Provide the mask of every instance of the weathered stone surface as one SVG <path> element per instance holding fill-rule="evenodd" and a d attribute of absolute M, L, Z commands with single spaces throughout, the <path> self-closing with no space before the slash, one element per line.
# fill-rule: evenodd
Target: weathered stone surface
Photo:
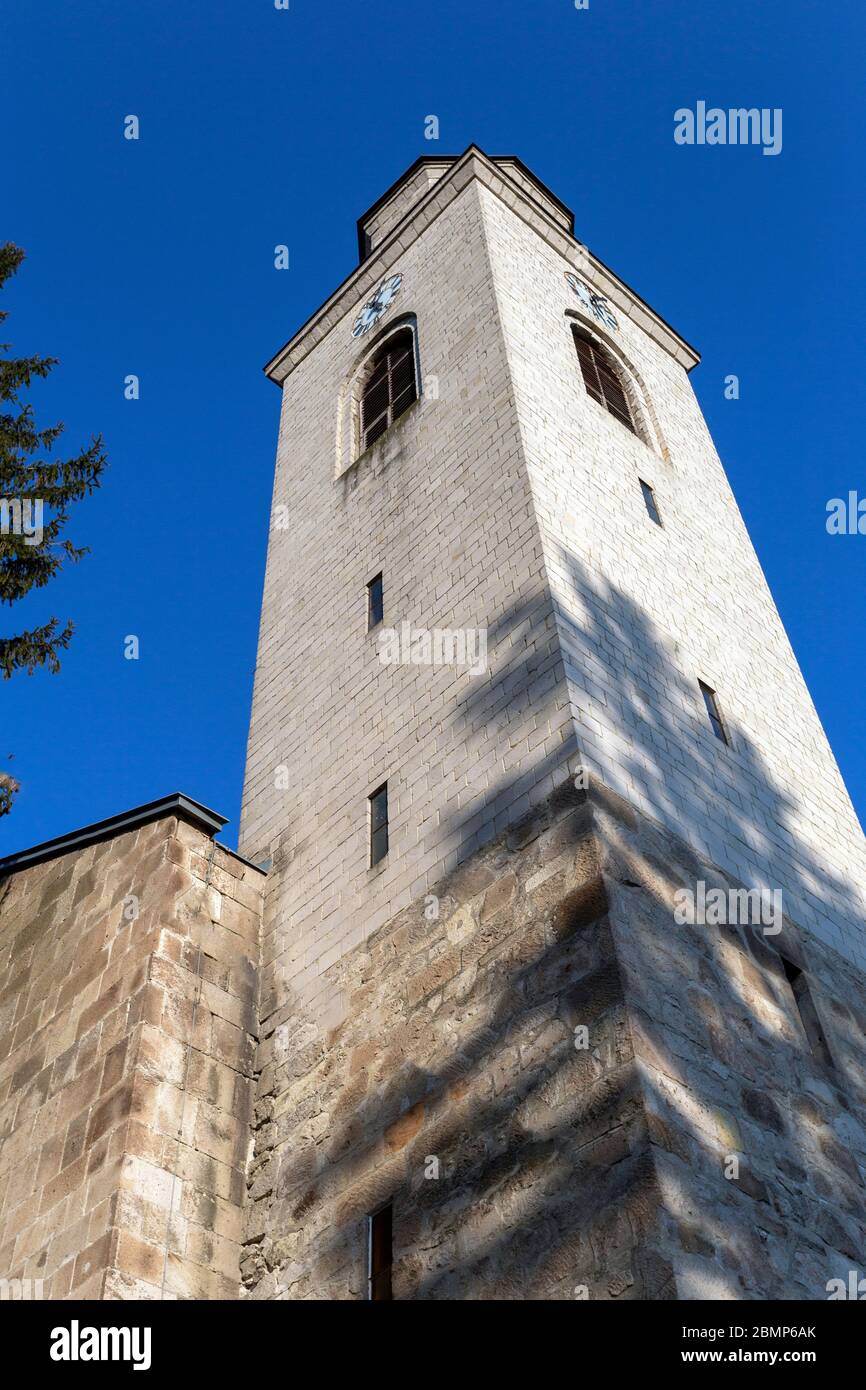
<path fill-rule="evenodd" d="M 395 1203 L 395 1294 L 415 1298 L 573 1298 L 575 1286 L 585 1283 L 601 1298 L 646 1296 L 645 1249 L 635 1230 L 660 1243 L 660 1194 L 654 1184 L 650 1140 L 629 1033 L 623 985 L 616 964 L 591 816 L 570 797 L 558 797 L 540 816 L 477 854 L 455 894 L 453 877 L 432 890 L 438 901 L 456 902 L 469 885 L 476 890 L 456 910 L 427 920 L 419 907 L 402 912 L 353 954 L 345 955 L 330 968 L 334 986 L 353 1000 L 353 1007 L 327 1045 L 309 1051 L 306 1068 L 268 1072 L 281 1128 L 255 1137 L 257 1156 L 275 1153 L 281 1174 L 276 1188 L 257 1201 L 243 1264 L 244 1284 L 250 1297 L 363 1297 L 366 1215 L 391 1197 Z M 316 1180 L 298 1168 L 313 1138 Z M 362 992 L 357 988 L 372 958 L 380 964 Z M 652 1288 L 670 1290 L 668 1266 Z M 306 1115 L 318 1116 L 312 1135 Z M 253 1178 L 249 1195 L 261 1197 Z"/>
<path fill-rule="evenodd" d="M 200 829 L 169 817 L 10 875 L 0 889 L 0 1278 L 41 1278 L 48 1298 L 237 1297 L 251 1094 L 258 932 L 256 904 L 263 876 L 211 841 Z M 257 924 L 242 945 L 235 933 L 234 908 Z"/>
<path fill-rule="evenodd" d="M 14 875 L 0 887 L 0 1277 L 41 1278 L 55 1298 L 365 1298 L 366 1218 L 386 1201 L 394 1202 L 395 1296 L 408 1299 L 572 1299 L 584 1288 L 591 1299 L 825 1298 L 827 1281 L 856 1266 L 866 1245 L 865 981 L 853 967 L 786 919 L 780 936 L 676 924 L 670 906 L 685 869 L 721 884 L 719 871 L 669 839 L 670 875 L 665 877 L 663 833 L 603 796 L 578 804 L 553 797 L 531 824 L 476 851 L 455 893 L 453 874 L 326 968 L 329 986 L 352 1006 L 325 1024 L 290 998 L 257 1027 L 255 986 L 258 948 L 233 927 L 235 905 L 248 914 L 252 871 L 223 852 L 217 893 L 204 835 L 168 823 L 139 842 L 100 845 Z M 806 971 L 832 1061 L 813 1055 L 781 955 Z M 122 916 L 125 888 L 140 896 L 142 911 L 134 922 Z"/>
<path fill-rule="evenodd" d="M 671 906 L 685 868 L 719 884 L 719 872 L 672 839 L 666 876 L 663 833 L 628 807 L 602 793 L 589 803 L 553 805 L 477 853 L 461 879 L 476 890 L 460 902 L 434 884 L 433 894 L 450 909 L 429 919 L 420 900 L 330 967 L 328 984 L 354 1001 L 339 1027 L 323 1037 L 303 1013 L 289 1028 L 298 1045 L 273 1066 L 264 1049 L 259 1094 L 272 1100 L 277 1123 L 257 1128 L 242 1283 L 252 1298 L 364 1298 L 366 1216 L 386 1201 L 394 1201 L 395 1297 L 416 1299 L 513 1298 L 571 1299 L 582 1286 L 591 1298 L 822 1298 L 841 1258 L 854 1259 L 866 1236 L 866 1200 L 859 1168 L 866 1165 L 866 1131 L 848 1094 L 860 1094 L 866 1048 L 851 1030 L 864 985 L 854 969 L 786 921 L 781 942 L 745 931 L 677 926 Z M 843 1006 L 822 1012 L 829 1043 L 841 1060 L 831 1076 L 810 1053 L 779 958 L 788 942 L 827 996 Z M 280 1174 L 275 1186 L 256 1177 L 273 1158 Z"/>

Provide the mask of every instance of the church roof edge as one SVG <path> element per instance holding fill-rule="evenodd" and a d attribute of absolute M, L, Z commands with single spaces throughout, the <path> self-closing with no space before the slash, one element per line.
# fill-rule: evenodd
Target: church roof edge
<path fill-rule="evenodd" d="M 212 838 L 227 824 L 227 818 L 180 792 L 176 792 L 43 842 L 0 859 L 0 878 L 69 852 L 132 830 L 168 815 L 174 815 L 197 826 Z M 238 858 L 242 858 L 227 846 L 221 845 L 224 850 Z"/>

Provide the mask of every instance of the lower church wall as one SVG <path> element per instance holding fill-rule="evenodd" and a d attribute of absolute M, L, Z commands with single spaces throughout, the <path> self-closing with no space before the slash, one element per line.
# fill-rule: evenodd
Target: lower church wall
<path fill-rule="evenodd" d="M 826 1299 L 866 1267 L 866 978 L 846 960 L 781 913 L 747 925 L 677 924 L 675 914 L 684 893 L 730 892 L 731 882 L 671 836 L 608 796 L 618 815 L 597 812 L 618 962 L 624 979 L 632 1038 L 641 1073 L 656 1172 L 662 1189 L 666 1231 L 680 1299 Z M 808 998 L 798 1003 L 789 977 L 791 970 L 807 982 Z"/>
<path fill-rule="evenodd" d="M 784 919 L 775 935 L 747 926 L 678 925 L 674 913 L 678 889 L 729 884 L 717 871 L 600 785 L 587 795 L 565 786 L 545 809 L 487 848 L 329 969 L 330 981 L 346 1000 L 346 1017 L 326 1033 L 299 1012 L 262 1038 L 242 1277 L 248 1298 L 366 1299 L 367 1217 L 393 1202 L 394 1299 L 827 1299 L 829 1281 L 863 1265 L 866 1066 L 866 983 L 851 966 Z M 805 973 L 833 1065 L 813 1055 L 781 957 Z"/>
<path fill-rule="evenodd" d="M 783 915 L 766 924 L 680 924 L 680 895 L 732 887 L 717 870 L 597 782 L 585 793 L 566 782 L 550 801 L 329 967 L 329 994 L 345 1000 L 344 1016 L 321 1023 L 285 998 L 260 1037 L 258 989 L 263 874 L 216 843 L 200 826 L 168 815 L 0 878 L 0 1280 L 37 1280 L 47 1298 L 366 1299 L 368 1216 L 392 1202 L 395 1299 L 825 1299 L 866 1274 L 866 982 L 856 969 Z"/>
<path fill-rule="evenodd" d="M 672 1294 L 672 1269 L 659 1253 L 661 1198 L 614 943 L 591 806 L 568 786 L 544 811 L 474 857 L 454 875 L 330 968 L 334 985 L 346 999 L 346 1018 L 323 1036 L 312 1020 L 292 1019 L 263 1040 L 255 1157 L 251 1172 L 243 1278 L 253 1298 L 366 1298 L 366 1217 L 393 1200 L 394 1259 L 393 1290 L 395 1299 L 487 1299 L 656 1298 Z M 588 1047 L 580 1046 L 579 1028 L 588 1028 Z"/>
<path fill-rule="evenodd" d="M 201 828 L 170 815 L 10 874 L 0 881 L 0 1280 L 28 1280 L 45 1299 L 236 1298 L 238 1293 L 242 1210 L 250 1117 L 262 874 L 214 842 Z"/>

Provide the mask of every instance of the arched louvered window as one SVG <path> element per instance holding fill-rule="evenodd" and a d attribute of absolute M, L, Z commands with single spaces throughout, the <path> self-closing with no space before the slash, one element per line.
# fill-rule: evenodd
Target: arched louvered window
<path fill-rule="evenodd" d="M 391 335 L 373 357 L 362 392 L 360 406 L 360 449 L 362 453 L 372 445 L 417 398 L 414 336 L 411 329 L 405 328 Z"/>
<path fill-rule="evenodd" d="M 630 406 L 616 369 L 607 354 L 591 340 L 575 329 L 573 333 L 584 382 L 588 394 L 634 433 L 638 433 Z"/>

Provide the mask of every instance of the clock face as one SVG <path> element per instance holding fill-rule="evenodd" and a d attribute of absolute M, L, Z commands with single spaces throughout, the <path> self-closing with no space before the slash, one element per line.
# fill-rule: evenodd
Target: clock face
<path fill-rule="evenodd" d="M 362 308 L 356 320 L 352 330 L 352 336 L 357 339 L 367 333 L 381 318 L 394 300 L 400 288 L 402 281 L 402 275 L 396 274 L 387 279 L 381 284 L 372 297 Z"/>
<path fill-rule="evenodd" d="M 617 318 L 610 309 L 606 298 L 591 289 L 573 273 L 566 272 L 564 277 L 569 286 L 588 310 L 593 313 L 598 320 L 610 328 L 618 328 Z"/>

